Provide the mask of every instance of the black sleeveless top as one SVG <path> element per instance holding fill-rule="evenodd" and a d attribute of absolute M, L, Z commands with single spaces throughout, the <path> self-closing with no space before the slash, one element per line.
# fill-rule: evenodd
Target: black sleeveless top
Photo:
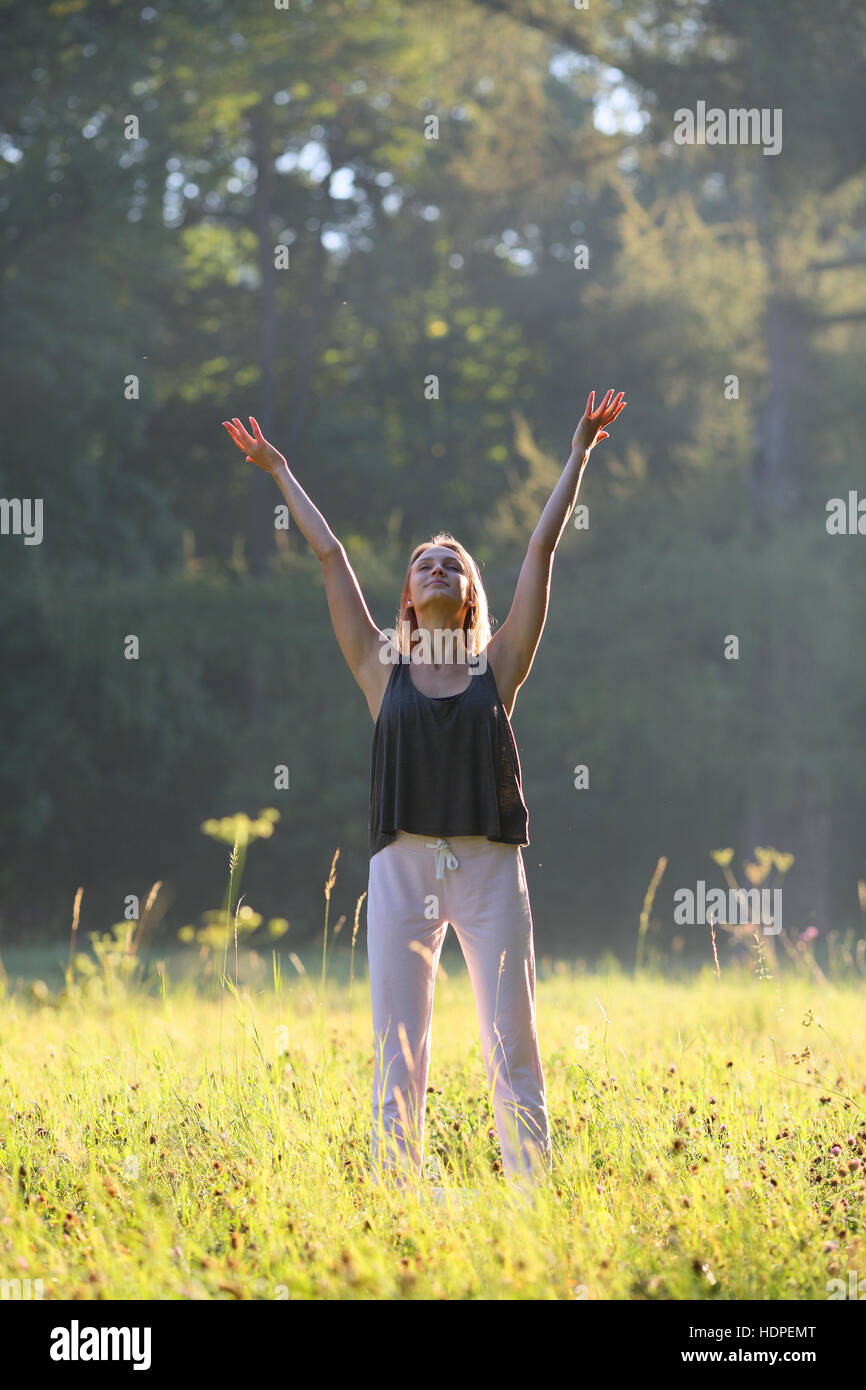
<path fill-rule="evenodd" d="M 369 826 L 370 858 L 396 838 L 396 830 L 432 836 L 485 835 L 489 840 L 528 846 L 528 811 L 522 795 L 520 762 L 510 721 L 498 693 L 491 666 L 471 674 L 468 689 L 454 696 L 432 697 L 422 694 L 411 681 L 409 662 L 395 662 L 376 722 L 372 745 Z"/>

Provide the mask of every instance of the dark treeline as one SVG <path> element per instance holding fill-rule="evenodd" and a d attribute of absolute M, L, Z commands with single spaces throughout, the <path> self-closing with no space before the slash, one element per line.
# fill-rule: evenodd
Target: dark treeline
<path fill-rule="evenodd" d="M 2 700 L 0 940 L 61 940 L 82 884 L 82 931 L 122 920 L 124 899 L 163 881 L 158 937 L 167 944 L 223 898 L 230 849 L 201 833 L 207 818 L 277 808 L 276 834 L 250 848 L 241 889 L 256 912 L 290 920 L 289 946 L 321 931 L 324 881 L 340 846 L 331 917 L 352 916 L 366 884 L 370 716 L 332 635 L 319 567 L 298 529 L 275 526 L 279 490 L 236 451 L 220 421 L 253 413 L 346 546 L 376 621 L 391 625 L 410 548 L 444 527 L 480 560 L 494 617 L 505 620 L 528 536 L 564 463 L 589 389 L 624 389 L 629 407 L 591 458 L 575 515 L 557 548 L 547 629 L 513 717 L 531 820 L 527 865 L 539 950 L 631 950 L 644 892 L 661 854 L 669 860 L 653 909 L 655 939 L 671 941 L 676 888 L 726 882 L 711 852 L 730 847 L 740 882 L 759 845 L 796 856 L 785 878 L 785 930 L 857 928 L 866 818 L 863 454 L 866 183 L 863 92 L 866 10 L 853 0 L 814 6 L 794 0 L 594 0 L 587 10 L 504 0 L 358 4 L 297 0 L 285 10 L 234 0 L 134 6 L 69 0 L 8 12 L 0 100 L 4 535 L 0 536 Z M 776 112 L 780 144 L 679 142 L 678 110 Z M 43 499 L 41 544 L 26 544 L 14 501 Z M 834 520 L 834 498 L 845 500 L 845 534 Z"/>

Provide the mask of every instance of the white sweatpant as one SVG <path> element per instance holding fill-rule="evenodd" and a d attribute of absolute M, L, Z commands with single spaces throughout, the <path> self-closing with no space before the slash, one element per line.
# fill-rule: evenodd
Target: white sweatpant
<path fill-rule="evenodd" d="M 375 1183 L 385 1173 L 401 1182 L 400 1171 L 416 1180 L 421 1177 L 435 977 L 449 922 L 455 929 L 471 979 L 505 1176 L 533 1184 L 538 1175 L 550 1171 L 551 1151 L 544 1079 L 536 1031 L 533 924 L 520 846 L 494 842 L 482 836 L 429 837 L 398 831 L 396 839 L 370 859 L 367 907 L 367 944 L 375 1045 L 372 1151 Z"/>

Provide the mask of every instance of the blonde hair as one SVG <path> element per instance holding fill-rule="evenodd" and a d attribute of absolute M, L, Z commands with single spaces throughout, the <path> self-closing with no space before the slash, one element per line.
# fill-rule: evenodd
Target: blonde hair
<path fill-rule="evenodd" d="M 435 546 L 442 546 L 452 550 L 461 558 L 468 572 L 469 580 L 468 609 L 462 626 L 468 656 L 477 656 L 485 649 L 491 638 L 491 624 L 486 595 L 477 564 L 466 548 L 448 532 L 439 532 L 430 541 L 419 544 L 410 555 L 399 604 L 395 626 L 399 651 L 407 656 L 411 654 L 411 637 L 418 627 L 417 614 L 409 602 L 409 577 L 412 566 L 421 554 Z M 408 630 L 402 625 L 408 623 Z"/>

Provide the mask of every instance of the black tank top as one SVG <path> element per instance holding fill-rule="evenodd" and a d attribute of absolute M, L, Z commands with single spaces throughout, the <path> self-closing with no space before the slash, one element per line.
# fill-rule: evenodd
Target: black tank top
<path fill-rule="evenodd" d="M 377 719 L 372 743 L 369 843 L 370 858 L 394 839 L 397 830 L 432 836 L 483 835 L 494 841 L 528 846 L 528 811 L 522 795 L 520 763 L 511 723 L 501 702 L 491 667 L 472 675 L 466 690 L 454 696 L 432 697 L 422 694 L 411 681 L 409 662 L 399 661 L 394 665 Z"/>

